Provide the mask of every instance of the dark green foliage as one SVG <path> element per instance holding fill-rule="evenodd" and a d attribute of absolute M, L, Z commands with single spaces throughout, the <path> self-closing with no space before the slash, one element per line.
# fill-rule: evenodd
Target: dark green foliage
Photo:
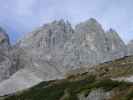
<path fill-rule="evenodd" d="M 97 88 L 101 88 L 102 87 L 105 91 L 109 91 L 116 87 L 118 87 L 122 85 L 123 87 L 123 83 L 125 85 L 128 83 L 124 82 L 113 81 L 109 79 L 104 79 L 106 80 L 96 81 L 93 85 L 93 87 Z"/>
<path fill-rule="evenodd" d="M 125 100 L 132 100 L 133 98 L 133 91 L 131 91 L 125 98 Z"/>
<path fill-rule="evenodd" d="M 100 80 L 96 80 L 94 76 L 88 76 L 88 78 L 77 80 L 67 80 L 69 79 L 57 81 L 43 82 L 36 86 L 28 90 L 23 92 L 23 93 L 18 94 L 7 97 L 5 100 L 61 100 L 78 100 L 77 94 L 82 93 L 87 97 L 91 91 L 95 89 L 102 88 L 106 91 L 109 91 L 115 88 L 123 89 L 128 87 L 132 85 L 131 83 L 121 82 L 113 81 L 109 79 Z M 128 96 L 127 94 L 127 98 L 132 98 L 133 94 L 131 92 Z M 131 100 L 129 99 L 124 99 L 127 100 Z"/>

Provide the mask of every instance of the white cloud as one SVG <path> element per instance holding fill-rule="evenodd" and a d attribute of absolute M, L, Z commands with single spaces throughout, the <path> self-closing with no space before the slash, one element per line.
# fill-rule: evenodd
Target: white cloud
<path fill-rule="evenodd" d="M 20 16 L 27 16 L 33 14 L 33 8 L 35 4 L 36 0 L 16 0 L 15 5 L 13 6 L 17 6 L 14 8 L 17 8 L 13 11 L 17 13 L 15 14 L 18 14 Z"/>

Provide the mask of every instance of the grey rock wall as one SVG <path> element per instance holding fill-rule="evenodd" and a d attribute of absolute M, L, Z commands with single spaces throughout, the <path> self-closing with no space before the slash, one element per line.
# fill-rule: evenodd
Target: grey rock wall
<path fill-rule="evenodd" d="M 0 29 L 0 83 L 3 79 L 4 80 L 8 78 L 17 70 L 17 65 L 16 67 L 17 62 L 18 58 L 17 60 L 17 56 L 14 55 L 16 55 L 10 44 L 9 38 L 6 32 L 1 28 Z"/>

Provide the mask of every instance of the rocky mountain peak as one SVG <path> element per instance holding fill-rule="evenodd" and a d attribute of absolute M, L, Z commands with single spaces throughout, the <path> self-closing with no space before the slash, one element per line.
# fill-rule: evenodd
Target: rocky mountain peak
<path fill-rule="evenodd" d="M 103 29 L 101 25 L 96 19 L 92 18 L 88 20 L 81 23 L 77 25 L 75 30 L 77 34 L 78 33 L 79 33 L 79 37 L 78 40 L 82 40 L 80 41 L 85 42 L 86 46 L 88 45 L 89 49 L 95 52 L 100 51 L 100 52 L 104 52 L 105 50 L 104 51 L 105 46 L 104 48 L 105 40 L 105 34 Z"/>
<path fill-rule="evenodd" d="M 43 60 L 49 61 L 60 65 L 61 66 L 59 70 L 63 68 L 63 70 L 66 70 L 66 68 L 71 69 L 72 67 L 77 68 L 74 66 L 79 66 L 82 64 L 95 64 L 106 61 L 124 56 L 126 51 L 126 48 L 124 43 L 115 31 L 116 30 L 111 29 L 107 32 L 104 31 L 101 25 L 96 19 L 92 18 L 90 18 L 90 19 L 81 23 L 77 25 L 76 24 L 75 30 L 72 28 L 70 23 L 63 20 L 56 21 L 50 22 L 52 23 L 45 24 L 40 28 L 35 31 L 32 32 L 20 41 L 19 46 L 24 49 L 27 53 L 29 56 L 29 53 L 32 59 L 35 57 L 35 59 L 40 58 Z M 110 58 L 108 60 L 108 58 L 110 54 Z M 29 47 L 28 48 L 28 49 L 25 48 Z M 118 53 L 119 55 L 116 54 Z M 117 55 L 118 57 L 115 56 Z"/>
<path fill-rule="evenodd" d="M 119 38 L 119 40 L 122 40 L 115 29 L 111 28 L 106 32 L 107 34 L 108 35 L 109 35 L 113 38 Z"/>
<path fill-rule="evenodd" d="M 116 33 L 116 31 L 112 28 L 111 28 L 107 31 L 111 33 Z"/>
<path fill-rule="evenodd" d="M 106 43 L 107 48 L 106 46 L 107 52 L 110 56 L 106 56 L 111 60 L 116 59 L 123 57 L 127 55 L 127 48 L 125 44 L 121 38 L 115 30 L 111 28 L 112 29 L 109 29 L 106 33 L 105 31 Z"/>
<path fill-rule="evenodd" d="M 56 21 L 58 20 L 56 20 L 51 23 L 51 26 L 55 27 L 59 26 L 57 27 L 60 27 L 60 29 L 67 33 L 68 32 L 72 32 L 73 30 L 70 22 L 68 21 L 66 21 L 62 19 L 60 20 Z"/>
<path fill-rule="evenodd" d="M 99 32 L 103 32 L 103 29 L 101 25 L 96 19 L 92 18 L 90 18 L 90 19 L 77 25 L 76 26 L 76 30 L 80 32 L 82 31 L 91 32 L 92 32 L 92 31 L 97 33 L 98 35 Z"/>
<path fill-rule="evenodd" d="M 42 28 L 45 29 L 55 27 L 59 27 L 63 30 L 66 31 L 64 30 L 69 29 L 73 30 L 71 26 L 71 23 L 68 21 L 66 21 L 62 19 L 60 20 L 56 20 L 50 23 L 44 24 Z"/>
<path fill-rule="evenodd" d="M 8 35 L 3 28 L 0 27 L 0 47 L 3 48 L 5 47 L 6 49 L 9 45 L 10 44 Z"/>
<path fill-rule="evenodd" d="M 125 46 L 125 44 L 121 38 L 115 30 L 111 28 L 112 29 L 109 29 L 106 33 L 107 38 L 111 40 L 112 42 L 112 50 L 114 47 L 114 50 L 116 45 L 116 48 L 121 48 L 121 46 Z M 114 45 L 114 46 L 113 47 L 113 45 Z"/>
<path fill-rule="evenodd" d="M 54 48 L 56 46 L 62 47 L 67 39 L 72 35 L 73 31 L 73 30 L 70 23 L 68 22 L 63 21 L 65 20 L 61 20 L 57 21 L 54 21 L 50 23 L 46 24 L 45 24 L 40 28 L 39 28 L 36 30 L 30 33 L 30 35 L 28 35 L 21 40 L 20 42 L 21 42 L 20 46 L 25 47 L 32 47 L 30 46 L 37 48 L 35 47 L 50 48 Z"/>
<path fill-rule="evenodd" d="M 61 26 L 65 26 L 66 23 L 65 20 L 61 19 L 60 20 L 56 20 L 52 22 L 52 24 L 61 25 Z"/>
<path fill-rule="evenodd" d="M 86 20 L 86 24 L 87 23 L 91 25 L 99 26 L 102 27 L 100 23 L 94 18 L 89 18 L 91 19 Z"/>

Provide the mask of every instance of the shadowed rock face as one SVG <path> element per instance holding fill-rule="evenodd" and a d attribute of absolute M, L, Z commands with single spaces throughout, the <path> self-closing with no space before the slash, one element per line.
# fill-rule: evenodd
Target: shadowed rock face
<path fill-rule="evenodd" d="M 0 29 L 0 81 L 2 81 L 2 80 L 7 78 L 9 75 L 10 74 L 9 69 L 10 68 L 12 64 L 10 63 L 12 63 L 9 57 L 9 48 L 10 46 L 9 42 L 9 38 L 5 31 L 1 28 Z"/>
<path fill-rule="evenodd" d="M 119 36 L 117 32 L 115 30 L 111 29 L 109 30 L 105 33 L 106 39 L 106 45 L 107 47 L 106 48 L 108 56 L 105 56 L 106 59 L 111 60 L 121 58 L 125 56 L 126 54 L 127 56 L 127 47 L 120 37 Z"/>
<path fill-rule="evenodd" d="M 9 42 L 9 38 L 6 32 L 0 27 L 0 48 L 8 48 L 10 44 Z"/>
<path fill-rule="evenodd" d="M 85 65 L 93 65 L 108 61 L 114 59 L 120 58 L 126 55 L 126 46 L 115 31 L 104 32 L 101 25 L 94 19 L 92 17 L 91 19 L 76 25 L 75 29 L 72 28 L 70 23 L 62 20 L 43 25 L 43 26 L 36 30 L 28 34 L 17 43 L 16 47 L 21 49 L 14 53 L 19 55 L 19 64 L 17 68 L 17 69 L 22 67 L 24 68 L 20 70 L 11 77 L 11 79 L 7 80 L 0 85 L 0 94 L 2 93 L 1 90 L 5 90 L 4 94 L 5 93 L 11 93 L 16 91 L 33 85 L 36 84 L 41 81 L 45 80 L 49 80 L 58 78 L 62 78 L 64 74 L 70 70 L 79 68 Z M 7 86 L 11 84 L 16 84 L 17 87 L 13 87 L 10 89 L 6 89 L 6 85 Z M 33 80 L 32 83 L 27 80 Z M 20 79 L 23 79 L 20 84 Z M 22 77 L 25 75 L 25 78 Z M 20 88 L 19 88 L 20 85 L 22 87 Z M 25 85 L 26 82 L 26 87 Z"/>
<path fill-rule="evenodd" d="M 17 65 L 17 60 L 18 60 L 16 55 L 10 44 L 9 38 L 7 34 L 4 30 L 5 29 L 0 28 L 0 82 L 8 78 L 15 72 L 16 72 L 17 68 L 16 63 Z"/>

